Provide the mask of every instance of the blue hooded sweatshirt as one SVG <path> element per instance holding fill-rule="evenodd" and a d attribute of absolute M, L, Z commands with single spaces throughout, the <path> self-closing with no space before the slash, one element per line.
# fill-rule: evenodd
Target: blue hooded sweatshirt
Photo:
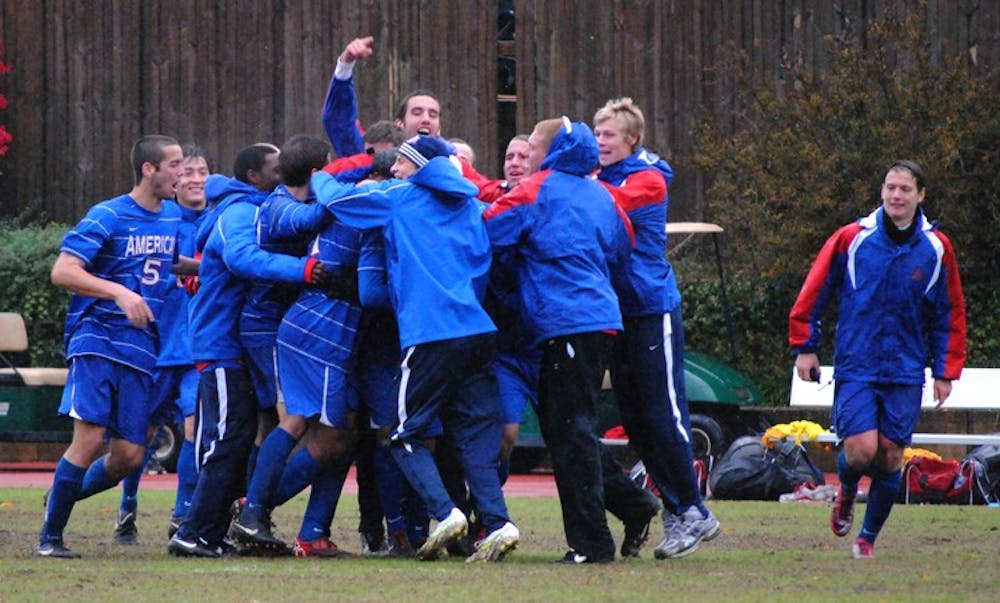
<path fill-rule="evenodd" d="M 619 297 L 623 316 L 629 318 L 668 313 L 677 307 L 681 300 L 674 271 L 665 256 L 667 245 L 666 225 L 668 208 L 668 188 L 673 176 L 672 168 L 656 155 L 640 148 L 633 154 L 612 165 L 602 167 L 598 175 L 599 180 L 609 185 L 619 204 L 626 212 L 634 228 L 635 246 L 627 260 L 625 272 L 613 281 Z"/>
<path fill-rule="evenodd" d="M 523 181 L 509 193 L 491 205 L 484 215 L 491 242 L 498 252 L 513 248 L 520 256 L 519 284 L 528 325 L 537 343 L 553 337 L 608 330 L 622 330 L 622 323 L 617 296 L 611 284 L 611 272 L 623 269 L 630 247 L 628 219 L 617 209 L 611 194 L 604 186 L 586 176 L 597 166 L 599 153 L 595 137 L 587 125 L 564 118 L 564 126 L 554 138 L 539 171 Z"/>
<path fill-rule="evenodd" d="M 432 159 L 405 181 L 392 180 L 360 189 L 337 182 L 329 173 L 317 172 L 312 176 L 312 185 L 319 201 L 324 204 L 345 224 L 362 229 L 382 227 L 388 264 L 391 300 L 396 313 L 400 331 L 400 344 L 403 349 L 420 344 L 494 332 L 496 328 L 482 307 L 491 260 L 491 248 L 481 217 L 482 205 L 474 198 L 478 191 L 447 157 L 439 156 Z"/>

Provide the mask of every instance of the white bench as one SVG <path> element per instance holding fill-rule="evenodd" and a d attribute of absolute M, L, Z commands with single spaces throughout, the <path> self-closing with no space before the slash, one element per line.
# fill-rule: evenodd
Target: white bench
<path fill-rule="evenodd" d="M 965 368 L 960 379 L 953 381 L 951 393 L 942 408 L 965 410 L 1000 410 L 1000 368 Z M 833 366 L 822 366 L 819 383 L 800 380 L 793 367 L 789 403 L 792 407 L 815 408 L 831 408 L 833 404 L 834 389 Z M 1000 434 L 914 433 L 913 444 L 968 445 L 1000 444 Z M 936 403 L 933 399 L 933 377 L 927 368 L 925 386 L 923 391 L 922 410 L 935 409 Z M 835 433 L 818 437 L 819 442 L 838 442 Z"/>

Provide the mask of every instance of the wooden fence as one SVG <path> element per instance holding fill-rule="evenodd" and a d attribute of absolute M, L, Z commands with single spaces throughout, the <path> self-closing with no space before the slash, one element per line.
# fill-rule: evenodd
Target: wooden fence
<path fill-rule="evenodd" d="M 415 86 L 433 89 L 442 101 L 444 134 L 467 139 L 478 149 L 480 169 L 496 176 L 502 147 L 511 131 L 527 132 L 536 120 L 563 114 L 588 122 L 608 97 L 631 95 L 647 113 L 647 144 L 670 158 L 678 174 L 672 193 L 672 219 L 702 217 L 704 177 L 689 165 L 694 119 L 704 109 L 723 123 L 731 119 L 736 77 L 723 57 L 730 49 L 745 51 L 752 78 L 779 75 L 783 65 L 795 63 L 814 74 L 828 67 L 828 39 L 852 36 L 862 48 L 866 23 L 888 6 L 925 11 L 939 53 L 965 55 L 976 68 L 992 75 L 1000 50 L 1000 4 L 994 0 L 839 0 L 513 0 L 517 39 L 498 50 L 497 21 L 501 0 L 101 0 L 6 0 L 0 4 L 0 33 L 11 72 L 0 76 L 0 90 L 11 104 L 0 117 L 15 138 L 7 156 L 0 157 L 0 216 L 42 216 L 72 223 L 93 203 L 130 189 L 129 146 L 139 134 L 159 132 L 200 143 L 216 157 L 220 172 L 229 173 L 234 152 L 249 143 L 266 140 L 279 143 L 295 133 L 323 134 L 319 116 L 328 80 L 340 50 L 354 36 L 370 34 L 376 37 L 376 56 L 358 66 L 355 77 L 363 123 L 391 116 L 398 99 Z M 497 54 L 513 55 L 517 69 L 514 112 L 498 109 Z"/>

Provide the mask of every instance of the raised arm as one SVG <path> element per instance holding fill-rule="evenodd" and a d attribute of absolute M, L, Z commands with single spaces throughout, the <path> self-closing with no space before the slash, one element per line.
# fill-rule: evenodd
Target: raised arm
<path fill-rule="evenodd" d="M 322 122 L 333 147 L 338 156 L 345 157 L 364 152 L 363 135 L 358 125 L 358 114 L 355 90 L 353 84 L 353 67 L 357 60 L 372 56 L 373 36 L 353 39 L 338 58 L 336 67 L 330 82 L 324 104 L 322 115 Z"/>

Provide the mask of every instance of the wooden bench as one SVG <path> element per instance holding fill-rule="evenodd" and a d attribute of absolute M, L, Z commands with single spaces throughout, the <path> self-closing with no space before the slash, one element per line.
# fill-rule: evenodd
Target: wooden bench
<path fill-rule="evenodd" d="M 941 409 L 970 410 L 1000 410 L 1000 368 L 968 368 L 963 370 L 961 379 L 954 381 L 952 392 Z M 800 380 L 793 368 L 789 402 L 790 407 L 814 408 L 832 408 L 834 393 L 833 366 L 821 366 L 821 378 L 818 383 Z M 930 444 L 973 446 L 987 444 L 1000 444 L 1000 434 L 918 433 L 914 433 L 912 443 L 921 445 Z M 925 386 L 923 391 L 922 411 L 935 410 L 936 403 L 933 399 L 933 378 L 927 368 Z M 839 441 L 834 433 L 818 437 L 818 441 L 832 443 Z"/>

